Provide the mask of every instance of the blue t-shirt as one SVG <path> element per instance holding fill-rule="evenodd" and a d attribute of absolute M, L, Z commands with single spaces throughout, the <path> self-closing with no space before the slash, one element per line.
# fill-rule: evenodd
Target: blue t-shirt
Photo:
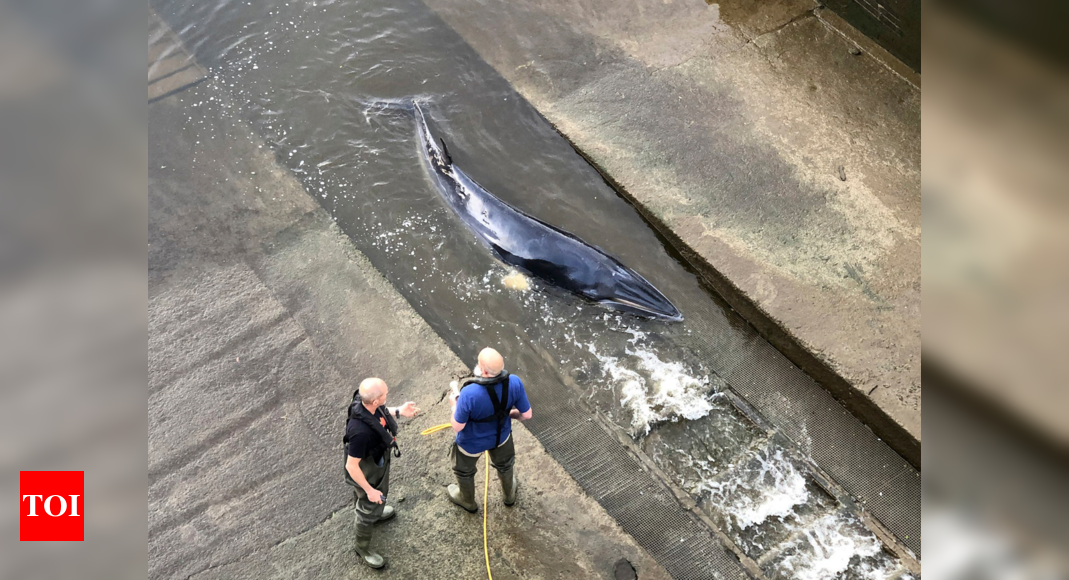
<path fill-rule="evenodd" d="M 466 423 L 465 428 L 456 435 L 457 444 L 466 452 L 476 454 L 496 447 L 508 437 L 511 432 L 511 420 L 506 420 L 502 428 L 500 441 L 495 443 L 494 439 L 497 434 L 497 422 L 475 422 L 470 420 L 488 418 L 494 415 L 493 404 L 484 386 L 477 384 L 471 384 L 462 389 L 458 398 L 454 418 L 459 423 Z M 510 375 L 508 404 L 510 409 L 515 408 L 522 413 L 529 411 L 531 407 L 521 380 L 516 375 Z M 502 382 L 493 386 L 500 401 L 502 390 Z"/>

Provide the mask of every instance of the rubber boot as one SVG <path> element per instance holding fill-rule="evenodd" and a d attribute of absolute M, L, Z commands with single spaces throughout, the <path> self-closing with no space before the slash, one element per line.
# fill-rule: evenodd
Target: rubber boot
<path fill-rule="evenodd" d="M 355 550 L 364 564 L 373 569 L 382 569 L 386 564 L 385 558 L 371 549 L 370 545 L 373 534 L 371 526 L 357 525 L 355 535 Z"/>
<path fill-rule="evenodd" d="M 377 521 L 375 522 L 376 524 L 385 522 L 395 517 L 396 515 L 396 510 L 391 506 L 385 506 L 381 515 Z"/>
<path fill-rule="evenodd" d="M 514 471 L 511 469 L 505 472 L 497 472 L 501 483 L 503 495 L 503 501 L 506 506 L 511 506 L 515 504 L 516 500 L 518 486 L 518 482 L 516 477 Z"/>
<path fill-rule="evenodd" d="M 458 484 L 450 484 L 448 487 L 448 494 L 451 501 L 471 513 L 476 513 L 479 509 L 474 497 L 474 477 L 462 478 L 458 477 Z"/>

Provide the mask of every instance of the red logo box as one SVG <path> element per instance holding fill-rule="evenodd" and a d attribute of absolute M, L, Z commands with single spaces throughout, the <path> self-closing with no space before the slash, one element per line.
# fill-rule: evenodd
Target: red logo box
<path fill-rule="evenodd" d="M 84 541 L 84 471 L 20 471 L 20 541 Z"/>

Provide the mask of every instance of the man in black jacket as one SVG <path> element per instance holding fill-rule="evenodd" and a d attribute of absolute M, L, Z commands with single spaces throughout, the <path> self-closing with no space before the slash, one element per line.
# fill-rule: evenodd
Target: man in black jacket
<path fill-rule="evenodd" d="M 358 392 L 350 407 L 345 438 L 347 457 L 345 468 L 347 483 L 354 486 L 355 535 L 355 549 L 365 564 L 376 569 L 385 567 L 385 559 L 370 548 L 374 524 L 390 519 L 395 515 L 394 507 L 384 505 L 388 491 L 391 450 L 394 456 L 400 456 L 395 439 L 397 428 L 396 419 L 403 417 L 414 417 L 419 410 L 411 400 L 398 407 L 388 409 L 385 405 L 388 389 L 385 382 L 378 378 L 368 378 L 361 382 Z"/>

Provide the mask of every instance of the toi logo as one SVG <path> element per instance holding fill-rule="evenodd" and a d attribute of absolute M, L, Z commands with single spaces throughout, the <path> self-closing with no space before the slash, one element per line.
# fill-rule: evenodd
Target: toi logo
<path fill-rule="evenodd" d="M 84 541 L 84 471 L 20 471 L 20 541 Z"/>

